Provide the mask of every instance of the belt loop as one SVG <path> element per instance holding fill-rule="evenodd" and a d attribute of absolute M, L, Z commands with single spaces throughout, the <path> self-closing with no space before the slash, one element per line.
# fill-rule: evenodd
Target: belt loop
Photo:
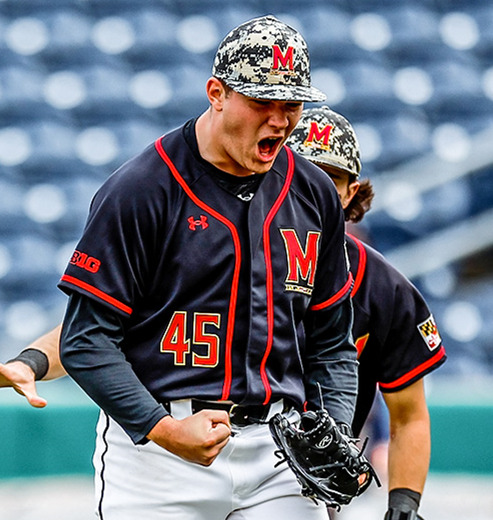
<path fill-rule="evenodd" d="M 170 414 L 176 419 L 181 420 L 192 415 L 192 404 L 191 399 L 184 399 L 182 400 L 176 400 L 170 402 Z"/>
<path fill-rule="evenodd" d="M 285 402 L 282 398 L 280 400 L 273 403 L 269 406 L 268 405 L 268 410 L 265 419 L 265 421 L 269 421 L 272 417 L 278 413 L 283 413 L 286 409 Z"/>

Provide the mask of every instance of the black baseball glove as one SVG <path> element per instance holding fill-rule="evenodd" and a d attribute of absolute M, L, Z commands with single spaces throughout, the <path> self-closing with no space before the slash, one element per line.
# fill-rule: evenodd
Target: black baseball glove
<path fill-rule="evenodd" d="M 281 414 L 276 414 L 269 423 L 271 433 L 278 448 L 276 455 L 281 459 L 279 464 L 286 461 L 302 486 L 302 494 L 316 500 L 318 499 L 337 509 L 350 503 L 352 499 L 365 491 L 374 479 L 379 487 L 380 483 L 372 466 L 363 454 L 364 448 L 359 450 L 354 439 L 344 434 L 325 410 L 303 412 L 298 423 L 292 424 Z"/>

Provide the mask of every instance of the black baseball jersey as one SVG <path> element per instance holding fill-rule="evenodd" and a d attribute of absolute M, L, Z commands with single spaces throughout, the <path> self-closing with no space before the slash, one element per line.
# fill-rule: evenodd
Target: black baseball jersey
<path fill-rule="evenodd" d="M 352 290 L 352 299 L 354 310 L 353 335 L 358 352 L 359 366 L 359 388 L 357 404 L 353 425 L 354 434 L 359 434 L 371 408 L 377 387 L 383 392 L 393 392 L 403 389 L 437 368 L 446 360 L 446 354 L 434 318 L 422 296 L 414 285 L 385 260 L 383 256 L 374 249 L 353 236 L 347 234 L 347 244 L 351 270 L 355 281 Z"/>
<path fill-rule="evenodd" d="M 85 230 L 59 285 L 66 293 L 78 292 L 116 311 L 125 319 L 125 337 L 121 348 L 139 379 L 159 402 L 194 397 L 260 404 L 286 397 L 301 406 L 306 398 L 304 377 L 313 369 L 319 378 L 324 356 L 341 358 L 325 388 L 336 388 L 337 396 L 326 396 L 326 406 L 339 420 L 350 421 L 356 382 L 356 352 L 351 341 L 341 337 L 335 350 L 330 347 L 337 341 L 325 332 L 335 306 L 349 299 L 352 280 L 347 265 L 343 217 L 336 190 L 325 173 L 285 147 L 248 202 L 223 189 L 186 140 L 183 127 L 163 137 L 116 171 L 94 196 Z M 307 337 L 301 337 L 302 321 Z"/>

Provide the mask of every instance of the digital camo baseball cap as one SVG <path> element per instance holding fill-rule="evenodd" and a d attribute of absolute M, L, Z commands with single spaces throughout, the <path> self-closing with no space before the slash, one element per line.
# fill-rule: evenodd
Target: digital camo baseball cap
<path fill-rule="evenodd" d="M 310 63 L 307 44 L 299 32 L 270 15 L 253 19 L 240 25 L 229 33 L 220 44 L 215 57 L 212 74 L 223 81 L 235 91 L 249 97 L 272 100 L 317 102 L 326 100 L 326 96 L 320 90 L 311 86 Z"/>
<path fill-rule="evenodd" d="M 361 166 L 359 144 L 354 129 L 347 119 L 327 106 L 304 110 L 298 124 L 286 142 L 289 147 L 312 162 L 322 166 L 330 166 L 359 177 Z"/>

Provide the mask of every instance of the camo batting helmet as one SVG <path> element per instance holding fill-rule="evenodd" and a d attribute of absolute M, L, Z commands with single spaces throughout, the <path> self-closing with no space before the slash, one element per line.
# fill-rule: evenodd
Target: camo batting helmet
<path fill-rule="evenodd" d="M 359 146 L 356 135 L 352 126 L 346 118 L 332 110 L 327 106 L 304 110 L 297 126 L 286 143 L 290 148 L 316 164 L 330 166 L 359 177 L 361 166 Z"/>
<path fill-rule="evenodd" d="M 320 90 L 311 86 L 310 65 L 308 49 L 305 41 L 299 32 L 270 15 L 245 22 L 230 32 L 220 44 L 215 57 L 212 74 L 223 81 L 235 91 L 252 98 L 287 101 L 323 101 L 327 98 Z"/>

